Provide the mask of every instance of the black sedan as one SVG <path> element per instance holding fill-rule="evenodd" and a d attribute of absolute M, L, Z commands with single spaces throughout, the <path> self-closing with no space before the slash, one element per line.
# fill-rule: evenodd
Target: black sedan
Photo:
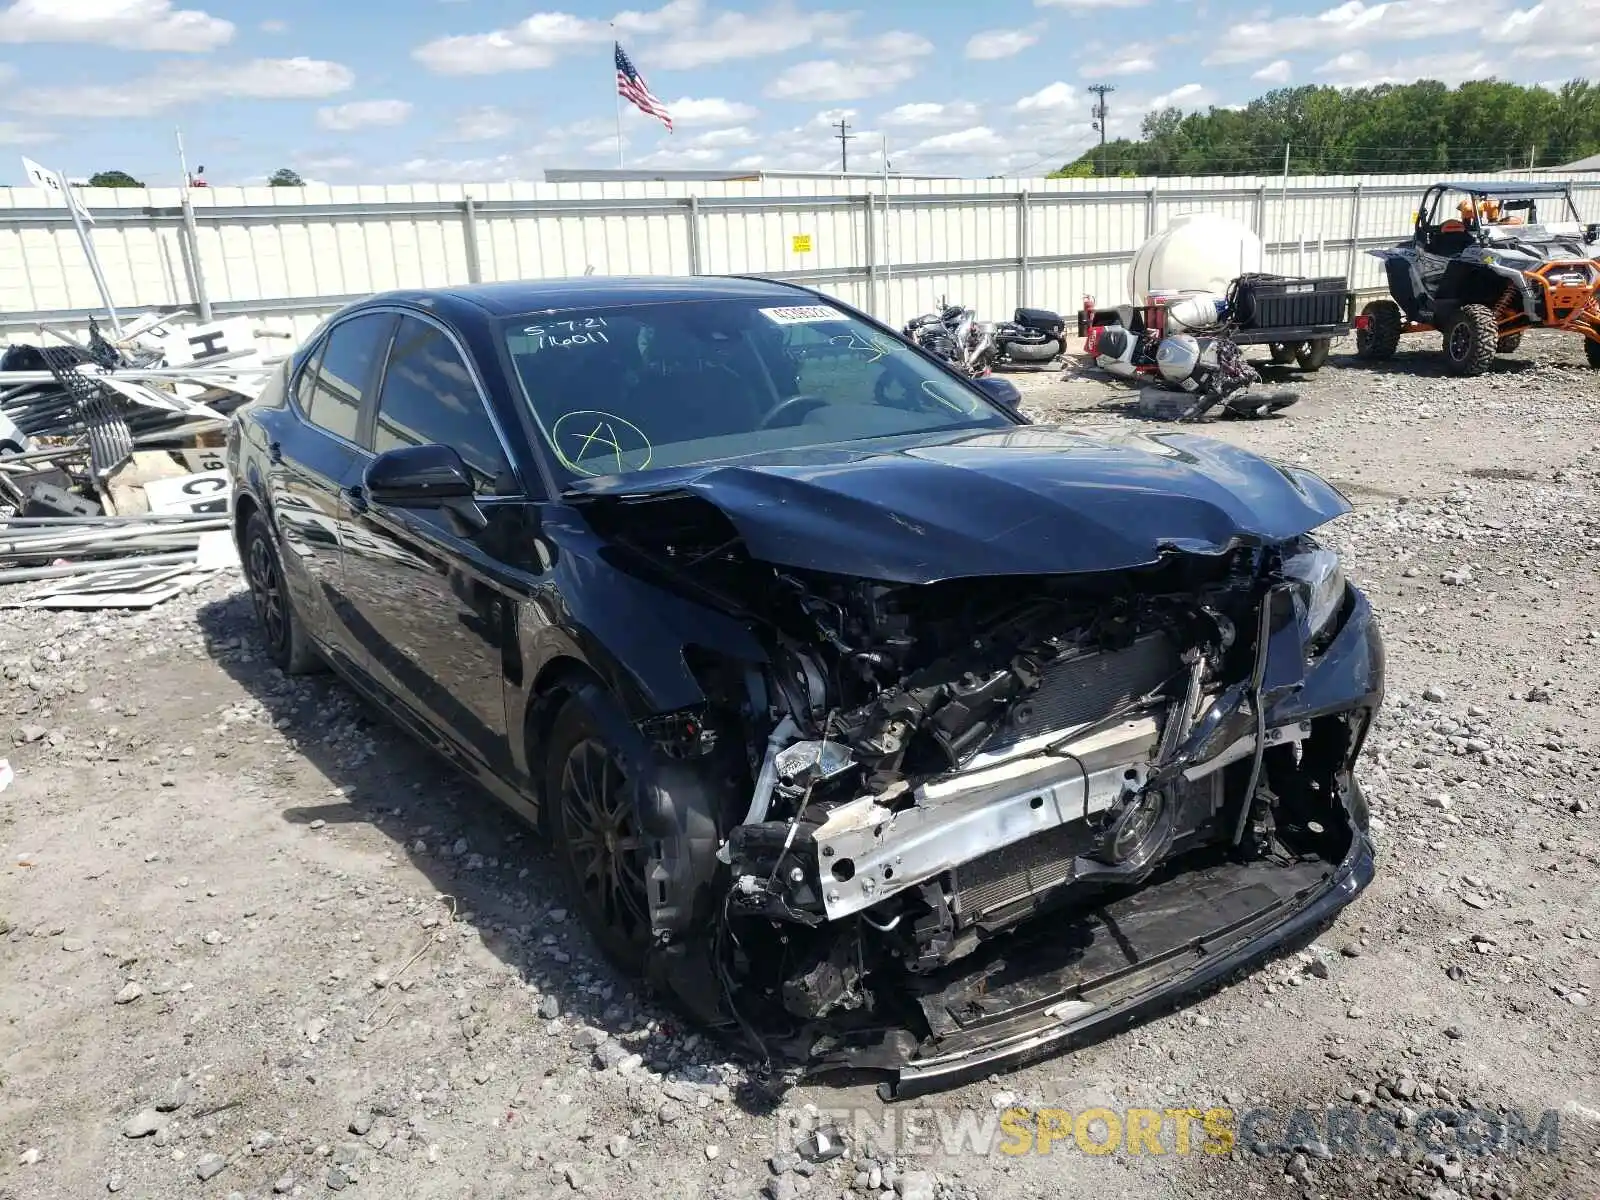
<path fill-rule="evenodd" d="M 780 282 L 744 278 L 583 279 L 381 294 L 334 315 L 236 418 L 228 445 L 241 554 L 272 660 L 289 673 L 326 665 L 550 835 L 581 914 L 603 949 L 709 1026 L 731 1030 L 767 1061 L 886 1071 L 885 1094 L 905 1095 L 1053 1053 L 1309 935 L 1370 881 L 1374 860 L 1355 766 L 1383 690 L 1384 650 L 1368 604 L 1312 532 L 1350 507 L 1316 475 L 1186 433 L 1096 435 L 1028 424 L 1002 387 L 965 380 L 869 317 L 830 297 Z"/>

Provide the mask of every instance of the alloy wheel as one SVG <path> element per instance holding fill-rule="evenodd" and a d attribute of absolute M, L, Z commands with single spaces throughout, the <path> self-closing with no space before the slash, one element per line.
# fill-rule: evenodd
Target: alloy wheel
<path fill-rule="evenodd" d="M 648 932 L 650 923 L 645 901 L 644 844 L 637 828 L 624 773 L 609 750 L 595 738 L 578 742 L 568 754 L 561 773 L 560 797 L 565 835 L 565 850 L 584 901 L 595 918 L 628 943 L 638 943 Z"/>
<path fill-rule="evenodd" d="M 288 636 L 288 617 L 283 593 L 282 580 L 275 557 L 263 538 L 258 536 L 251 540 L 248 548 L 246 567 L 252 599 L 268 645 L 273 651 L 282 651 Z"/>

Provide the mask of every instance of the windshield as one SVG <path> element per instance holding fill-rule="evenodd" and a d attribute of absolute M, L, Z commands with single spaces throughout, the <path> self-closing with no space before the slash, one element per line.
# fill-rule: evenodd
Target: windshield
<path fill-rule="evenodd" d="M 1486 193 L 1469 193 L 1453 189 L 1442 189 L 1433 208 L 1431 224 L 1438 229 L 1480 229 L 1492 235 L 1501 231 L 1532 233 L 1537 236 L 1539 230 L 1567 232 L 1578 229 L 1580 218 L 1570 194 L 1562 192 L 1525 193 L 1509 190 Z"/>
<path fill-rule="evenodd" d="M 656 468 L 686 466 L 760 452 L 934 431 L 1006 428 L 1016 424 L 974 388 L 953 378 L 898 340 L 826 304 L 779 306 L 769 300 L 715 299 L 532 314 L 508 322 L 505 331 L 509 352 L 540 428 L 561 469 L 576 477 L 615 475 Z"/>

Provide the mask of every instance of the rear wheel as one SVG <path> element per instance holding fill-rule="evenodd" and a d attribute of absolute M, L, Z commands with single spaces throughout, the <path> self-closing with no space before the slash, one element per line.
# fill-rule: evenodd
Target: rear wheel
<path fill-rule="evenodd" d="M 1585 339 L 1585 346 L 1586 360 L 1591 368 L 1600 369 L 1600 343 Z"/>
<path fill-rule="evenodd" d="M 545 795 L 558 861 L 582 920 L 604 953 L 619 967 L 636 974 L 642 970 L 651 928 L 647 905 L 645 842 L 637 823 L 630 784 L 615 748 L 608 744 L 596 720 L 582 701 L 573 698 L 559 711 L 546 744 Z"/>
<path fill-rule="evenodd" d="M 1497 322 L 1493 310 L 1482 304 L 1464 304 L 1453 316 L 1445 328 L 1443 336 L 1446 359 L 1452 372 L 1464 376 L 1476 376 L 1486 371 L 1492 364 L 1499 338 Z"/>
<path fill-rule="evenodd" d="M 1496 354 L 1502 354 L 1512 353 L 1517 350 L 1521 343 L 1523 336 L 1521 330 L 1513 333 L 1503 335 L 1498 338 L 1496 346 Z"/>
<path fill-rule="evenodd" d="M 247 518 L 243 537 L 244 565 L 249 589 L 269 658 L 285 674 L 304 674 L 321 669 L 324 663 L 307 635 L 286 586 L 280 559 L 267 518 L 258 509 Z"/>
<path fill-rule="evenodd" d="M 1270 343 L 1269 350 L 1271 361 L 1276 365 L 1287 365 L 1295 360 L 1299 349 L 1295 344 L 1281 343 Z"/>
<path fill-rule="evenodd" d="M 1331 339 L 1315 339 L 1301 345 L 1295 352 L 1296 361 L 1302 370 L 1308 372 L 1315 372 L 1324 365 L 1331 350 Z"/>
<path fill-rule="evenodd" d="M 1361 315 L 1366 325 L 1356 329 L 1356 346 L 1358 357 L 1376 361 L 1390 359 L 1397 350 L 1404 323 L 1403 313 L 1393 300 L 1374 300 L 1365 306 Z"/>

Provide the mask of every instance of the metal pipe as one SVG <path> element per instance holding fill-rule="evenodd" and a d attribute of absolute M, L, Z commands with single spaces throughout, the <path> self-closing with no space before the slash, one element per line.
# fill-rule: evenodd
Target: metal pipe
<path fill-rule="evenodd" d="M 195 563 L 198 559 L 194 550 L 165 553 L 116 560 L 96 560 L 57 566 L 0 570 L 0 585 L 54 579 L 134 567 L 161 566 L 172 566 Z"/>
<path fill-rule="evenodd" d="M 191 296 L 194 301 L 201 320 L 208 323 L 212 320 L 211 309 L 200 262 L 200 254 L 192 204 L 186 190 L 182 202 L 184 222 L 179 231 L 178 240 Z"/>

